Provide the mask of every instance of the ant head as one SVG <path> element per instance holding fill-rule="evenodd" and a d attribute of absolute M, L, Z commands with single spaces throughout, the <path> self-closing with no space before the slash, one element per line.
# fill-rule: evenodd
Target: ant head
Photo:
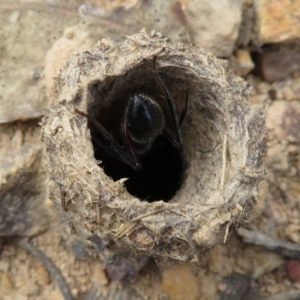
<path fill-rule="evenodd" d="M 148 96 L 143 94 L 134 94 L 129 100 L 126 108 L 125 115 L 125 121 L 128 128 L 128 133 L 134 142 L 139 143 L 146 143 L 152 140 L 161 133 L 165 122 L 163 112 L 159 104 L 155 100 Z"/>

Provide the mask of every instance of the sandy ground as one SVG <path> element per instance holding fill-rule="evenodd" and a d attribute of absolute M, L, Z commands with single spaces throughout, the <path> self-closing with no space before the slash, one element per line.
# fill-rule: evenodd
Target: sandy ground
<path fill-rule="evenodd" d="M 224 245 L 218 245 L 211 252 L 200 255 L 198 263 L 173 265 L 151 261 L 136 280 L 130 283 L 123 284 L 109 281 L 101 263 L 95 258 L 90 258 L 77 252 L 77 256 L 69 242 L 60 222 L 56 217 L 51 201 L 47 200 L 45 204 L 51 221 L 50 229 L 30 239 L 33 244 L 52 260 L 65 278 L 73 296 L 77 299 L 185 299 L 218 300 L 228 287 L 225 278 L 231 275 L 235 272 L 249 276 L 248 286 L 262 296 L 267 296 L 289 289 L 300 289 L 300 275 L 291 277 L 287 269 L 288 259 L 261 247 L 244 243 L 238 235 L 233 234 Z M 250 100 L 256 103 L 263 103 L 268 106 L 267 125 L 270 140 L 268 153 L 266 159 L 267 165 L 266 180 L 261 183 L 258 203 L 256 209 L 249 220 L 249 224 L 272 236 L 299 244 L 300 240 L 300 129 L 300 74 L 296 74 L 279 83 L 269 84 L 252 75 L 246 78 L 253 86 L 253 92 L 250 96 Z M 10 300 L 63 299 L 62 293 L 40 260 L 33 256 L 18 244 L 18 239 L 14 240 L 0 239 L 0 299 Z M 3 16 L 13 24 L 15 11 L 21 12 L 22 22 L 16 27 L 11 25 L 3 33 L 7 39 L 7 46 L 14 42 L 10 35 L 19 34 L 23 48 L 12 48 L 19 53 L 14 56 L 7 51 L 0 53 L 0 60 L 5 60 L 5 65 L 18 64 L 18 70 L 7 70 L 0 76 L 18 79 L 17 73 L 27 74 L 34 64 L 38 76 L 32 83 L 32 93 L 40 93 L 39 101 L 33 105 L 35 109 L 34 117 L 39 115 L 41 102 L 45 95 L 42 85 L 42 76 L 40 71 L 44 63 L 40 63 L 47 49 L 62 33 L 61 29 L 73 25 L 78 22 L 76 14 L 64 9 L 61 13 L 69 18 L 54 18 L 44 23 L 41 29 L 47 35 L 47 39 L 36 38 L 31 44 L 40 40 L 42 46 L 36 49 L 28 44 L 28 39 L 34 37 L 34 30 L 26 36 L 22 35 L 22 27 L 28 22 L 32 22 L 32 16 L 26 12 L 23 16 L 18 3 L 8 4 L 0 3 L 0 8 L 7 4 L 8 8 Z M 14 89 L 14 80 L 2 83 Z M 46 16 L 41 12 L 36 18 L 42 19 Z"/>
<path fill-rule="evenodd" d="M 300 216 L 299 209 L 299 142 L 298 138 L 300 126 L 299 119 L 288 119 L 287 115 L 300 112 L 300 104 L 297 99 L 300 88 L 300 81 L 298 77 L 289 79 L 278 84 L 267 84 L 250 75 L 248 81 L 254 85 L 251 101 L 269 104 L 267 123 L 270 138 L 268 154 L 266 158 L 267 164 L 266 180 L 261 183 L 259 201 L 255 211 L 250 218 L 249 222 L 265 233 L 287 240 L 299 243 Z M 152 262 L 130 286 L 135 291 L 137 299 L 158 299 L 169 295 L 171 299 L 220 299 L 220 293 L 227 289 L 223 279 L 234 272 L 246 274 L 252 277 L 251 284 L 260 291 L 261 295 L 270 295 L 291 288 L 300 289 L 300 283 L 291 281 L 286 270 L 286 260 L 277 254 L 257 246 L 245 244 L 237 235 L 232 235 L 225 245 L 218 245 L 209 253 L 204 254 L 199 257 L 199 262 L 191 265 L 183 264 L 174 266 Z M 32 239 L 32 243 L 50 257 L 65 277 L 73 295 L 80 298 L 95 288 L 104 296 L 108 296 L 112 291 L 121 288 L 121 283 L 110 283 L 100 262 L 95 259 L 84 257 L 76 258 L 65 240 L 61 225 L 55 216 L 50 199 L 46 204 L 52 218 L 51 229 Z M 51 278 L 41 262 L 15 243 L 5 243 L 2 249 L 0 265 L 0 299 L 63 299 L 57 284 Z"/>

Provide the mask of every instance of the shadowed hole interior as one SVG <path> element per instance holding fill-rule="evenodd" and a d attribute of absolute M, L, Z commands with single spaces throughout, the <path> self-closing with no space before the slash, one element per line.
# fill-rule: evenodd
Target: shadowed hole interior
<path fill-rule="evenodd" d="M 150 202 L 160 200 L 168 201 L 175 195 L 176 191 L 180 188 L 183 166 L 182 158 L 178 150 L 177 150 L 164 138 L 158 138 L 154 145 L 152 150 L 140 159 L 142 166 L 142 171 L 136 171 L 125 164 L 113 158 L 100 149 L 94 143 L 95 155 L 96 159 L 101 160 L 102 162 L 101 166 L 106 174 L 114 180 L 118 180 L 122 178 L 129 178 L 125 183 L 127 189 L 130 194 L 139 198 Z"/>
<path fill-rule="evenodd" d="M 168 201 L 174 196 L 181 185 L 183 178 L 184 163 L 181 151 L 175 148 L 168 139 L 161 135 L 154 142 L 149 152 L 139 157 L 138 158 L 142 165 L 142 170 L 136 171 L 129 166 L 110 155 L 112 151 L 108 142 L 105 146 L 105 149 L 101 149 L 96 141 L 103 141 L 101 134 L 90 121 L 89 123 L 95 154 L 95 158 L 101 162 L 100 166 L 102 167 L 107 176 L 116 181 L 122 178 L 129 178 L 125 181 L 125 185 L 129 193 L 137 198 L 151 202 L 161 200 Z M 90 88 L 90 93 L 94 100 L 89 110 L 89 114 L 98 120 L 122 147 L 123 151 L 130 153 L 128 148 L 124 143 L 124 138 L 121 133 L 122 120 L 129 97 L 137 93 L 143 93 L 150 96 L 158 102 L 163 110 L 167 126 L 174 136 L 174 130 L 172 125 L 166 99 L 162 98 L 163 93 L 155 79 L 152 72 L 151 64 L 143 64 L 130 72 L 121 78 L 115 77 L 108 78 L 104 82 L 94 83 Z M 159 72 L 159 73 L 174 99 L 176 108 L 179 115 L 184 105 L 186 85 L 184 89 L 180 84 L 172 84 L 173 82 L 166 74 Z M 176 68 L 168 68 L 171 74 L 176 74 Z M 175 81 L 183 81 L 176 78 Z"/>

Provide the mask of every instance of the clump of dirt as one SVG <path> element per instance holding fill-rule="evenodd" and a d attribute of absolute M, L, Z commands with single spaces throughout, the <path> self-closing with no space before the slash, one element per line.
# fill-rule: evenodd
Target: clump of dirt
<path fill-rule="evenodd" d="M 50 179 L 50 195 L 62 216 L 71 224 L 72 230 L 87 246 L 91 253 L 98 254 L 107 265 L 112 255 L 131 256 L 145 255 L 171 261 L 196 261 L 199 253 L 207 250 L 225 239 L 231 224 L 246 218 L 256 201 L 258 184 L 264 174 L 263 158 L 266 148 L 266 131 L 264 125 L 265 109 L 264 105 L 253 105 L 248 101 L 249 85 L 228 71 L 226 61 L 216 59 L 199 48 L 174 44 L 155 30 L 149 35 L 142 31 L 121 42 L 105 39 L 89 51 L 76 53 L 70 58 L 56 79 L 56 88 L 58 96 L 47 111 L 42 123 L 42 134 L 45 145 L 45 160 Z M 155 99 L 159 99 L 159 87 L 152 73 L 156 56 L 157 69 L 172 95 L 185 95 L 187 90 L 190 100 L 186 121 L 182 128 L 182 154 L 184 165 L 181 185 L 173 191 L 174 196 L 170 199 L 157 198 L 151 203 L 129 194 L 122 184 L 124 177 L 115 182 L 103 172 L 108 163 L 104 159 L 100 166 L 96 162 L 94 151 L 99 145 L 92 147 L 91 138 L 97 141 L 96 128 L 86 128 L 88 118 L 100 119 L 105 125 L 94 125 L 107 127 L 105 147 L 114 150 L 109 132 L 113 132 L 110 122 L 120 127 L 122 116 L 118 118 L 125 108 L 127 99 L 136 91 L 141 91 Z M 131 168 L 130 153 L 125 144 L 113 156 L 119 154 Z M 145 186 L 160 174 L 164 170 L 156 169 L 145 179 Z M 175 108 L 184 107 L 185 97 L 175 99 Z M 146 161 L 138 175 L 142 178 L 145 171 Z M 128 182 L 133 180 L 129 175 Z"/>

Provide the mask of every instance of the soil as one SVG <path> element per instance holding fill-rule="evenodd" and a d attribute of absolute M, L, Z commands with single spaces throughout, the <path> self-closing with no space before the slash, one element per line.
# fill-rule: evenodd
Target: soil
<path fill-rule="evenodd" d="M 64 277 L 75 299 L 184 299 L 189 300 L 196 299 L 207 300 L 230 299 L 237 300 L 252 294 L 249 299 L 258 299 L 290 289 L 300 290 L 300 277 L 294 276 L 287 266 L 291 264 L 290 260 L 262 247 L 244 243 L 238 235 L 234 234 L 223 244 L 217 246 L 209 252 L 201 255 L 197 263 L 172 265 L 151 260 L 138 277 L 129 283 L 110 282 L 102 265 L 97 258 L 88 257 L 76 241 L 68 242 L 61 222 L 56 216 L 56 211 L 48 198 L 44 203 L 52 222 L 47 230 L 31 238 L 31 243 L 53 261 Z M 248 223 L 271 236 L 299 244 L 300 240 L 300 97 L 300 74 L 294 74 L 280 82 L 270 84 L 253 75 L 249 75 L 246 79 L 254 88 L 250 98 L 251 102 L 267 104 L 268 108 L 266 123 L 269 133 L 269 149 L 266 158 L 266 179 L 260 184 L 258 202 L 255 210 L 251 216 Z M 0 300 L 64 299 L 57 284 L 51 277 L 41 261 L 32 255 L 18 244 L 18 238 L 12 239 L 0 238 Z M 231 284 L 238 290 L 239 285 L 249 291 L 239 298 L 226 296 Z M 25 72 L 28 66 L 19 58 L 18 62 L 19 72 Z M 230 283 L 234 274 L 241 274 L 234 278 L 234 283 Z M 295 266 L 296 271 L 300 272 L 300 267 Z M 48 31 L 49 36 L 55 32 Z M 236 224 L 237 227 L 244 224 Z"/>
<path fill-rule="evenodd" d="M 253 92 L 250 97 L 251 101 L 268 104 L 267 126 L 269 130 L 270 141 L 268 154 L 266 158 L 267 164 L 266 180 L 261 183 L 260 188 L 259 201 L 256 208 L 249 221 L 253 225 L 265 233 L 282 239 L 299 243 L 300 218 L 299 203 L 300 183 L 299 179 L 300 161 L 299 140 L 300 124 L 299 119 L 292 117 L 300 112 L 299 94 L 300 88 L 300 81 L 298 77 L 290 78 L 283 82 L 274 84 L 268 84 L 251 75 L 247 79 L 253 86 Z M 211 252 L 203 254 L 195 264 L 181 264 L 175 266 L 153 262 L 131 286 L 137 293 L 137 299 L 155 299 L 156 296 L 169 294 L 170 299 L 220 299 L 220 294 L 226 290 L 225 278 L 236 272 L 250 276 L 252 279 L 250 284 L 258 289 L 260 295 L 265 296 L 292 288 L 300 289 L 300 281 L 293 282 L 288 276 L 286 268 L 287 260 L 277 254 L 260 247 L 243 243 L 239 237 L 235 234 L 228 239 L 225 245 L 218 245 Z M 79 299 L 96 287 L 102 295 L 110 294 L 111 290 L 120 288 L 121 283 L 110 283 L 100 262 L 96 259 L 84 257 L 76 257 L 65 240 L 60 221 L 54 217 L 55 212 L 49 199 L 47 205 L 49 212 L 54 216 L 49 230 L 33 238 L 32 243 L 53 261 L 66 279 L 73 295 Z M 53 282 L 42 263 L 22 248 L 17 243 L 5 243 L 2 249 L 0 265 L 0 299 L 63 299 L 57 284 Z"/>

